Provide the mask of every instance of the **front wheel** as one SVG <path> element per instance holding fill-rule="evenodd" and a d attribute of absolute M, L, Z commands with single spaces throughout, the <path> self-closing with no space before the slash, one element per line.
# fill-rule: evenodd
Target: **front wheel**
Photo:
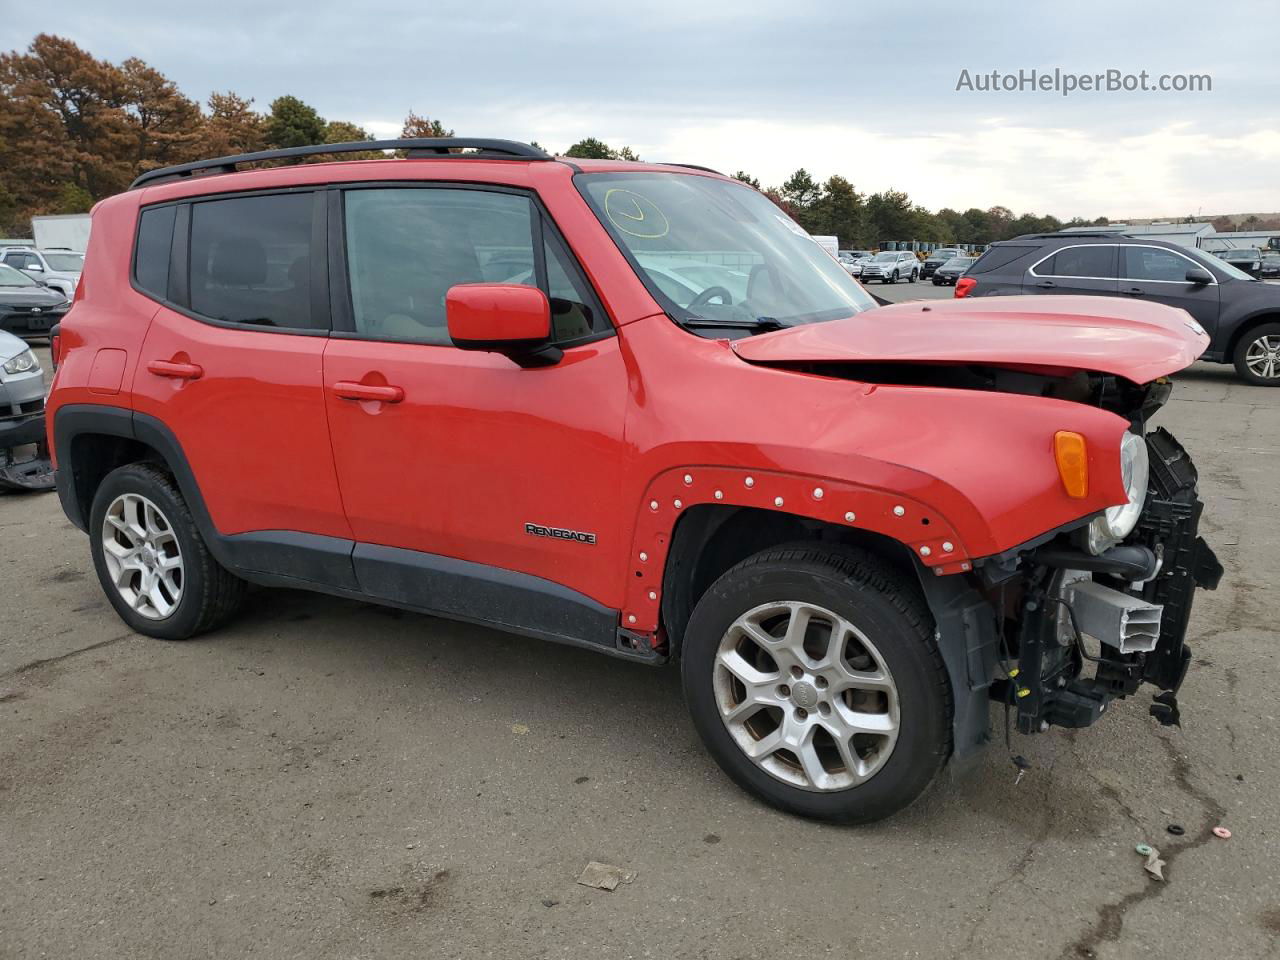
<path fill-rule="evenodd" d="M 950 755 L 951 690 L 934 637 L 933 621 L 917 584 L 866 551 L 801 544 L 758 553 L 727 572 L 700 598 L 686 630 L 682 666 L 683 686 L 693 721 L 710 753 L 733 781 L 776 807 L 803 816 L 848 824 L 882 819 L 912 803 L 927 787 Z"/>
<path fill-rule="evenodd" d="M 1266 386 L 1280 386 L 1280 323 L 1266 323 L 1248 332 L 1235 347 L 1234 364 L 1240 377 L 1249 383 Z"/>
<path fill-rule="evenodd" d="M 894 270 L 891 276 L 890 282 L 896 285 L 899 279 L 899 272 L 896 270 Z"/>
<path fill-rule="evenodd" d="M 218 564 L 208 549 L 177 486 L 165 471 L 151 463 L 134 463 L 113 470 L 98 487 L 90 512 L 90 540 L 95 568 L 104 592 L 120 617 L 135 632 L 160 639 L 184 640 L 217 626 L 234 614 L 243 599 L 245 583 Z"/>

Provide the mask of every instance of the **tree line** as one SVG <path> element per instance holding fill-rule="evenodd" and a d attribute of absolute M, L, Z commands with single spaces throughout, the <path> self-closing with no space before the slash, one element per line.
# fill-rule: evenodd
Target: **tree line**
<path fill-rule="evenodd" d="M 148 170 L 198 159 L 287 147 L 374 139 L 362 127 L 349 121 L 324 119 L 315 108 L 293 95 L 278 96 L 260 113 L 252 101 L 231 91 L 212 93 L 203 105 L 183 94 L 174 82 L 136 57 L 115 64 L 100 59 L 65 38 L 41 33 L 26 50 L 0 54 L 0 236 L 25 236 L 32 215 L 85 212 L 96 201 L 125 189 L 137 175 Z M 1065 225 L 1052 216 L 1015 215 L 1006 208 L 929 211 L 896 189 L 865 195 L 838 174 L 819 184 L 802 168 L 780 185 L 761 189 L 811 233 L 838 236 L 844 247 L 872 247 L 888 239 L 983 244 L 1022 233 L 1055 230 Z M 565 157 L 640 160 L 631 147 L 614 148 L 592 136 L 567 147 Z M 401 138 L 452 136 L 440 121 L 410 111 L 401 129 Z M 760 182 L 741 170 L 734 177 L 759 189 Z M 1094 221 L 1072 220 L 1066 225 L 1107 223 L 1104 217 Z"/>

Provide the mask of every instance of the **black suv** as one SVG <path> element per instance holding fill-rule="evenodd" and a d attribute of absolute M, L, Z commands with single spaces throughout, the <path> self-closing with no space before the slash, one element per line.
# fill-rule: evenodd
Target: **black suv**
<path fill-rule="evenodd" d="M 1212 341 L 1202 360 L 1234 364 L 1242 379 L 1257 385 L 1280 386 L 1280 285 L 1263 282 L 1201 250 L 1160 241 L 1101 231 L 1026 235 L 993 244 L 956 284 L 956 297 L 994 296 L 1022 294 L 1057 294 L 1135 297 L 1185 309 L 1208 333 Z"/>

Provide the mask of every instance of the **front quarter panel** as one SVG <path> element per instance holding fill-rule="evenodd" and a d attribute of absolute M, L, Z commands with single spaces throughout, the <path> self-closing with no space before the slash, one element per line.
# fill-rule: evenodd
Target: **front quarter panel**
<path fill-rule="evenodd" d="M 628 586 L 623 626 L 644 631 L 654 629 L 663 559 L 679 514 L 696 504 L 728 504 L 775 510 L 885 534 L 909 547 L 922 563 L 940 573 L 962 573 L 977 559 L 1005 551 L 1126 499 L 1119 467 L 1120 438 L 1129 425 L 1121 418 L 1098 408 L 1054 399 L 971 390 L 878 385 L 748 364 L 733 354 L 726 342 L 693 337 L 660 315 L 628 326 L 623 333 L 633 377 L 633 405 L 626 432 L 637 458 L 623 502 L 638 504 L 626 575 Z M 1065 494 L 1053 454 L 1054 434 L 1061 429 L 1082 433 L 1088 442 L 1089 492 L 1083 500 Z"/>

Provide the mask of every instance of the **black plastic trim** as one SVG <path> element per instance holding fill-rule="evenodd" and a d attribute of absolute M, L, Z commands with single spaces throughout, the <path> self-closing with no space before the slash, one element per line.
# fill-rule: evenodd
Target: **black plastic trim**
<path fill-rule="evenodd" d="M 410 157 L 428 155 L 433 157 L 490 158 L 545 161 L 555 159 L 538 148 L 520 142 L 498 139 L 446 137 L 359 141 L 330 144 L 310 145 L 220 157 L 161 168 L 143 173 L 132 182 L 129 189 L 136 189 L 148 184 L 188 178 L 200 172 L 234 173 L 238 164 L 336 154 L 394 150 L 408 152 Z M 456 154 L 449 152 L 456 149 L 478 150 L 478 154 Z"/>

